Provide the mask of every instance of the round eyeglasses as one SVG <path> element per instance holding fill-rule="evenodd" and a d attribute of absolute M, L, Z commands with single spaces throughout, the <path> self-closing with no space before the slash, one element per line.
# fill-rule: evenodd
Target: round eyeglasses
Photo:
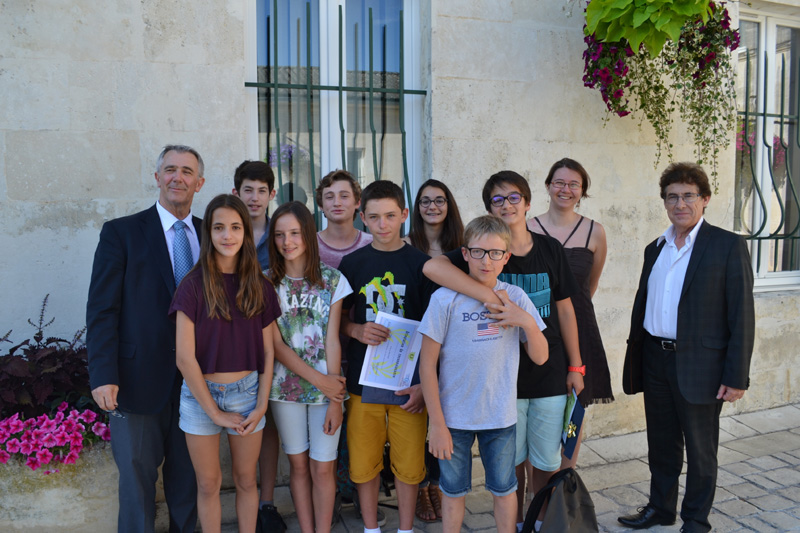
<path fill-rule="evenodd" d="M 502 207 L 506 200 L 510 204 L 514 205 L 520 203 L 523 197 L 522 194 L 514 192 L 506 196 L 499 195 L 491 197 L 491 205 L 498 207 Z"/>
<path fill-rule="evenodd" d="M 666 205 L 677 205 L 679 199 L 683 200 L 685 204 L 692 204 L 696 202 L 702 196 L 698 193 L 686 193 L 682 195 L 674 194 L 670 194 L 666 196 L 665 201 Z"/>
<path fill-rule="evenodd" d="M 421 207 L 425 208 L 429 207 L 432 202 L 439 207 L 443 207 L 447 203 L 447 199 L 442 196 L 438 196 L 433 199 L 430 198 L 426 196 L 420 199 L 419 204 Z"/>
<path fill-rule="evenodd" d="M 487 253 L 490 259 L 496 261 L 502 260 L 507 252 L 506 250 L 493 249 L 489 250 L 484 249 L 480 248 L 475 248 L 465 247 L 469 252 L 470 256 L 474 259 L 482 259 Z"/>
<path fill-rule="evenodd" d="M 563 189 L 566 187 L 573 191 L 576 191 L 582 188 L 582 184 L 580 182 L 574 181 L 568 183 L 562 180 L 553 180 L 550 185 L 555 188 L 559 189 Z"/>

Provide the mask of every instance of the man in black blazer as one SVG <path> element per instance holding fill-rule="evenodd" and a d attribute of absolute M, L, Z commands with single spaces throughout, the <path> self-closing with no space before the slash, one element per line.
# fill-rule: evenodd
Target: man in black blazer
<path fill-rule="evenodd" d="M 87 305 L 87 340 L 90 380 L 94 399 L 101 408 L 110 412 L 112 451 L 120 474 L 118 532 L 150 532 L 154 530 L 156 486 L 159 465 L 163 462 L 164 491 L 169 510 L 171 532 L 193 532 L 196 524 L 196 482 L 184 435 L 178 426 L 179 391 L 182 378 L 177 370 L 175 350 L 175 325 L 166 315 L 180 275 L 199 258 L 200 219 L 191 216 L 192 198 L 204 183 L 202 157 L 188 146 L 170 145 L 164 148 L 158 159 L 155 176 L 160 192 L 156 205 L 141 212 L 104 223 L 95 255 Z M 178 240 L 180 245 L 173 252 L 173 246 Z"/>
<path fill-rule="evenodd" d="M 703 214 L 712 194 L 703 168 L 693 163 L 672 163 L 660 178 L 661 193 L 672 227 L 646 247 L 643 269 L 634 303 L 623 375 L 623 387 L 626 394 L 644 393 L 651 480 L 649 503 L 635 514 L 618 518 L 622 524 L 637 529 L 675 523 L 679 479 L 683 462 L 684 443 L 687 450 L 686 491 L 681 510 L 682 532 L 703 532 L 711 529 L 708 519 L 715 493 L 720 414 L 723 401 L 733 402 L 742 397 L 749 384 L 749 371 L 754 339 L 753 275 L 748 250 L 742 237 L 704 222 Z"/>

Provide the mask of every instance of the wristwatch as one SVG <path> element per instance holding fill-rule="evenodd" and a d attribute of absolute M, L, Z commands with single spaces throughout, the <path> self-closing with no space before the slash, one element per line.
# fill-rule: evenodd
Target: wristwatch
<path fill-rule="evenodd" d="M 572 366 L 568 366 L 568 372 L 575 372 L 579 373 L 583 376 L 585 377 L 586 373 L 586 367 L 587 366 L 583 365 L 578 367 Z"/>

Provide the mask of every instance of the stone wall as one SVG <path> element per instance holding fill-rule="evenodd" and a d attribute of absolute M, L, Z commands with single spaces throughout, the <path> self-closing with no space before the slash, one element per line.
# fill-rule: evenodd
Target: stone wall
<path fill-rule="evenodd" d="M 196 197 L 195 210 L 199 215 L 212 195 L 230 190 L 232 170 L 248 156 L 257 132 L 249 130 L 245 53 L 246 1 L 224 0 L 185 4 L 156 0 L 106 2 L 101 10 L 89 0 L 33 0 L 0 4 L 0 224 L 0 273 L 0 333 L 13 329 L 11 340 L 24 339 L 32 332 L 25 319 L 36 316 L 42 296 L 51 293 L 49 315 L 57 317 L 50 334 L 68 335 L 82 327 L 93 254 L 102 222 L 151 206 L 158 194 L 153 176 L 156 155 L 165 143 L 194 145 L 206 159 L 206 185 Z M 613 118 L 603 127 L 604 108 L 597 92 L 582 88 L 581 5 L 565 2 L 424 0 L 425 74 L 431 93 L 426 110 L 426 173 L 452 185 L 466 220 L 483 213 L 478 191 L 488 175 L 503 168 L 515 169 L 530 179 L 534 193 L 531 215 L 547 210 L 543 179 L 552 162 L 567 155 L 581 161 L 593 176 L 592 197 L 582 203 L 581 212 L 605 224 L 609 247 L 607 264 L 595 301 L 617 396 L 615 404 L 591 408 L 588 435 L 608 435 L 643 429 L 641 398 L 625 398 L 619 386 L 630 308 L 645 246 L 669 224 L 657 192 L 657 177 L 667 160 L 654 169 L 655 139 L 647 124 L 640 130 L 634 120 Z M 724 411 L 759 409 L 799 400 L 796 320 L 800 298 L 797 290 L 757 294 L 758 329 L 751 390 L 742 401 Z M 706 218 L 722 227 L 732 227 L 732 150 L 722 156 L 720 191 L 711 201 Z M 673 133 L 675 159 L 690 159 L 693 151 L 680 127 Z"/>
<path fill-rule="evenodd" d="M 430 112 L 432 156 L 428 166 L 433 177 L 444 180 L 454 189 L 465 220 L 484 213 L 479 191 L 486 178 L 500 169 L 515 169 L 530 181 L 533 196 L 530 216 L 546 212 L 548 203 L 543 181 L 552 163 L 565 156 L 581 161 L 592 177 L 591 198 L 582 201 L 580 212 L 603 223 L 608 237 L 608 258 L 594 301 L 608 357 L 616 403 L 589 408 L 588 437 L 618 434 L 644 429 L 642 396 L 626 397 L 621 389 L 622 366 L 630 320 L 630 310 L 641 269 L 644 247 L 670 225 L 659 197 L 658 176 L 668 162 L 666 156 L 655 169 L 655 138 L 648 123 L 639 128 L 633 118 L 611 118 L 604 128 L 605 109 L 598 92 L 582 87 L 583 68 L 582 4 L 575 2 L 533 2 L 522 0 L 461 2 L 446 0 L 431 2 Z M 724 407 L 723 414 L 754 410 L 799 401 L 800 387 L 797 320 L 800 292 L 793 290 L 756 294 L 757 336 L 751 374 L 751 388 L 742 401 Z M 721 156 L 719 193 L 712 197 L 706 215 L 709 222 L 727 228 L 732 228 L 733 147 Z M 678 126 L 672 136 L 675 160 L 690 160 L 694 157 L 687 133 Z"/>

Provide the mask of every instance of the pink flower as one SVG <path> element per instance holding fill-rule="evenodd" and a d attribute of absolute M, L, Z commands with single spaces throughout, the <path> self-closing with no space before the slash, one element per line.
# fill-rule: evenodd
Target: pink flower
<path fill-rule="evenodd" d="M 42 444 L 47 448 L 50 448 L 56 445 L 57 445 L 57 440 L 54 434 L 53 433 L 49 433 L 45 435 L 44 435 L 41 440 Z"/>
<path fill-rule="evenodd" d="M 52 451 L 45 449 L 36 452 L 36 457 L 40 462 L 41 465 L 49 464 L 53 457 Z"/>
<path fill-rule="evenodd" d="M 71 446 L 78 446 L 78 445 L 82 446 L 83 442 L 83 435 L 79 432 L 75 432 L 71 433 L 68 437 L 68 442 L 69 442 Z"/>
<path fill-rule="evenodd" d="M 83 443 L 78 443 L 80 444 L 71 444 L 70 447 L 70 452 L 72 452 L 79 453 L 83 448 Z"/>
<path fill-rule="evenodd" d="M 75 420 L 79 418 L 80 414 L 78 410 L 74 409 L 72 409 L 69 414 L 68 416 L 68 420 L 69 419 Z"/>
<path fill-rule="evenodd" d="M 64 421 L 65 417 L 64 413 L 60 411 L 59 411 L 53 419 L 56 423 L 56 424 L 60 424 Z"/>
<path fill-rule="evenodd" d="M 69 442 L 69 435 L 65 430 L 60 430 L 53 435 L 56 441 L 56 446 L 63 446 Z"/>
<path fill-rule="evenodd" d="M 111 435 L 110 429 L 107 425 L 106 428 L 105 428 L 100 436 L 103 441 L 110 441 Z"/>
<path fill-rule="evenodd" d="M 41 421 L 40 426 L 41 430 L 47 432 L 51 432 L 55 430 L 57 425 L 56 421 L 52 419 L 48 418 L 47 418 L 42 422 Z"/>
<path fill-rule="evenodd" d="M 57 409 L 59 413 L 61 413 L 66 410 L 69 406 L 67 402 L 65 401 L 59 405 Z"/>
<path fill-rule="evenodd" d="M 45 473 L 43 474 L 48 475 L 52 473 L 59 473 L 60 471 L 59 469 L 56 469 L 52 470 L 47 470 L 43 472 Z"/>
<path fill-rule="evenodd" d="M 0 428 L 0 444 L 4 443 L 10 438 L 11 434 L 8 430 L 7 428 Z"/>
<path fill-rule="evenodd" d="M 78 458 L 78 451 L 70 451 L 63 459 L 63 464 L 75 464 Z"/>
<path fill-rule="evenodd" d="M 95 422 L 93 426 L 92 425 L 92 430 L 95 435 L 101 436 L 104 431 L 107 427 L 105 423 L 99 422 Z"/>
<path fill-rule="evenodd" d="M 33 443 L 30 441 L 23 441 L 20 445 L 19 450 L 22 454 L 27 455 L 29 455 L 35 451 L 34 448 Z"/>
<path fill-rule="evenodd" d="M 6 464 L 10 457 L 10 455 L 7 451 L 0 449 L 0 464 Z"/>
<path fill-rule="evenodd" d="M 87 409 L 80 415 L 80 419 L 84 421 L 85 423 L 90 424 L 96 420 L 97 418 L 97 414 L 93 411 Z"/>
<path fill-rule="evenodd" d="M 31 469 L 35 471 L 37 469 L 41 466 L 39 459 L 34 456 L 29 456 L 26 462 L 26 465 L 30 467 Z"/>
<path fill-rule="evenodd" d="M 18 419 L 18 413 L 14 414 L 9 420 L 8 428 L 10 433 L 13 434 L 21 432 L 24 428 L 24 423 Z"/>
<path fill-rule="evenodd" d="M 8 452 L 12 453 L 16 453 L 20 451 L 20 441 L 16 438 L 14 438 L 9 440 L 6 444 L 6 448 Z"/>

